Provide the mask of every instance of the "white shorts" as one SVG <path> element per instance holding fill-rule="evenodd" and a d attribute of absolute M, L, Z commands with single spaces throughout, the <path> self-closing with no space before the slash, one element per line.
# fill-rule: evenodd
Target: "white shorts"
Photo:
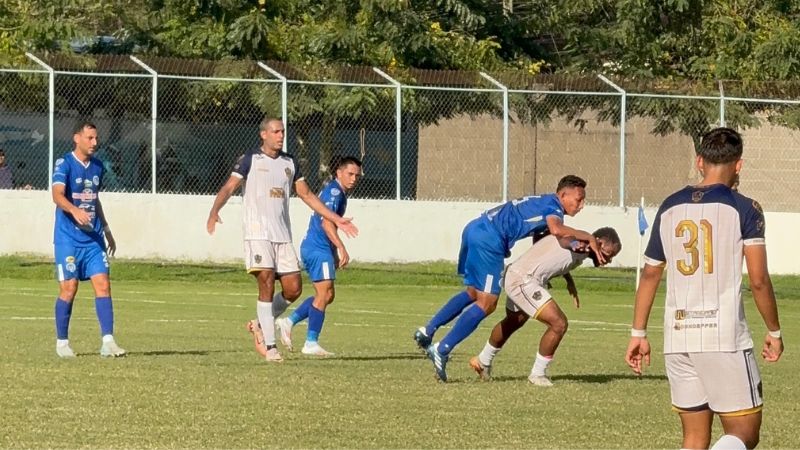
<path fill-rule="evenodd" d="M 246 240 L 244 243 L 246 268 L 248 272 L 253 272 L 268 269 L 274 270 L 278 274 L 283 274 L 296 272 L 300 271 L 299 261 L 295 250 L 291 242 L 285 243 L 277 243 L 265 240 Z"/>
<path fill-rule="evenodd" d="M 733 352 L 680 353 L 672 354 L 665 354 L 665 364 L 670 386 L 673 408 L 679 412 L 699 411 L 709 409 L 718 414 L 731 416 L 751 414 L 761 410 L 763 403 L 761 378 L 752 349 Z"/>
<path fill-rule="evenodd" d="M 507 295 L 506 305 L 506 309 L 513 312 L 523 311 L 532 318 L 536 318 L 539 312 L 552 298 L 551 294 L 542 286 L 533 280 L 527 282 L 523 282 L 523 277 L 511 271 L 507 271 L 505 275 L 504 287 Z"/>

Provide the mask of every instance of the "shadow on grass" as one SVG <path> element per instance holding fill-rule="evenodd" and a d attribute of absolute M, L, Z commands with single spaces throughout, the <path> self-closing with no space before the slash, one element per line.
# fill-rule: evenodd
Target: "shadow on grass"
<path fill-rule="evenodd" d="M 424 355 L 414 352 L 409 352 L 407 353 L 381 355 L 365 356 L 336 356 L 328 358 L 312 358 L 318 360 L 327 360 L 354 361 L 372 361 L 395 360 L 417 360 L 424 359 Z"/>
<path fill-rule="evenodd" d="M 551 378 L 554 383 L 561 381 L 572 381 L 581 383 L 602 384 L 620 380 L 636 380 L 638 379 L 650 381 L 666 381 L 668 378 L 664 375 L 647 375 L 637 376 L 633 374 L 589 374 L 579 375 L 565 374 L 567 375 L 553 376 Z M 492 382 L 508 382 L 527 381 L 527 375 L 523 376 L 502 376 L 492 377 Z"/>
<path fill-rule="evenodd" d="M 128 355 L 133 356 L 208 356 L 209 354 L 220 353 L 240 353 L 244 351 L 216 350 L 154 350 L 152 351 L 147 351 L 129 352 Z"/>

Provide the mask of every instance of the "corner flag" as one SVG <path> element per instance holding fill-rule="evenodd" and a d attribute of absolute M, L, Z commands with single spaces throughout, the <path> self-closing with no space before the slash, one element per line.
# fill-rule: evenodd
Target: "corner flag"
<path fill-rule="evenodd" d="M 643 207 L 644 206 L 640 205 L 638 211 L 638 224 L 639 234 L 643 236 L 648 227 L 649 226 L 644 213 Z"/>

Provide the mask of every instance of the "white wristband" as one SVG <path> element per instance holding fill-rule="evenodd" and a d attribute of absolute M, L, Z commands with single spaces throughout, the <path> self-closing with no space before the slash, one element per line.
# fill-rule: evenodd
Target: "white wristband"
<path fill-rule="evenodd" d="M 643 338 L 647 336 L 647 331 L 643 329 L 638 329 L 632 328 L 631 331 L 631 337 Z"/>
<path fill-rule="evenodd" d="M 770 336 L 776 339 L 781 339 L 782 337 L 781 331 L 779 328 L 778 330 L 772 331 L 770 331 L 768 330 L 769 337 Z"/>

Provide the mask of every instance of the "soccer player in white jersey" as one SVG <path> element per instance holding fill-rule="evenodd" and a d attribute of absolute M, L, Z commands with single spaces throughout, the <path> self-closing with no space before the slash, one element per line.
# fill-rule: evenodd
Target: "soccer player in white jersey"
<path fill-rule="evenodd" d="M 495 325 L 488 341 L 479 355 L 470 359 L 469 364 L 481 378 L 488 380 L 491 376 L 492 363 L 508 339 L 532 317 L 546 325 L 546 329 L 540 340 L 538 350 L 529 379 L 531 383 L 541 386 L 553 386 L 546 372 L 562 339 L 567 331 L 568 323 L 566 316 L 547 289 L 550 279 L 562 275 L 567 283 L 567 289 L 572 297 L 576 308 L 580 308 L 580 299 L 570 271 L 590 256 L 595 266 L 607 265 L 621 250 L 621 242 L 616 230 L 606 226 L 592 233 L 604 258 L 601 263 L 586 241 L 579 241 L 571 236 L 559 238 L 550 234 L 538 241 L 506 269 L 503 288 L 507 291 L 506 317 Z"/>
<path fill-rule="evenodd" d="M 626 355 L 626 362 L 636 374 L 641 374 L 643 362 L 649 365 L 651 347 L 645 334 L 656 291 L 665 268 L 668 274 L 664 321 L 664 353 L 673 409 L 679 413 L 683 430 L 682 448 L 709 448 L 714 413 L 719 416 L 725 434 L 711 448 L 753 448 L 758 444 L 762 415 L 762 386 L 741 296 L 742 258 L 746 262 L 750 286 L 756 306 L 767 328 L 761 355 L 768 363 L 777 361 L 784 350 L 776 301 L 767 266 L 764 216 L 759 203 L 731 189 L 742 167 L 743 138 L 730 128 L 717 128 L 704 135 L 697 151 L 696 165 L 703 178 L 699 184 L 686 187 L 667 197 L 659 209 L 645 254 L 645 266 L 636 296 L 632 332 Z"/>
<path fill-rule="evenodd" d="M 261 337 L 267 350 L 265 356 L 266 360 L 272 362 L 282 362 L 282 357 L 276 347 L 275 330 L 275 319 L 285 310 L 287 305 L 299 297 L 302 290 L 299 262 L 292 241 L 288 208 L 291 189 L 313 210 L 333 223 L 348 236 L 353 237 L 359 232 L 350 219 L 342 217 L 327 208 L 309 188 L 294 158 L 282 151 L 285 132 L 282 120 L 273 118 L 264 118 L 259 127 L 261 145 L 241 156 L 235 165 L 230 177 L 217 194 L 207 220 L 207 232 L 213 235 L 217 223 L 223 223 L 218 213 L 242 182 L 246 180 L 243 197 L 243 232 L 246 270 L 255 276 L 259 289 L 257 307 L 258 322 L 250 321 L 247 326 L 257 337 Z M 274 295 L 274 284 L 277 279 L 281 284 L 282 292 Z M 260 324 L 261 333 L 257 332 Z"/>

